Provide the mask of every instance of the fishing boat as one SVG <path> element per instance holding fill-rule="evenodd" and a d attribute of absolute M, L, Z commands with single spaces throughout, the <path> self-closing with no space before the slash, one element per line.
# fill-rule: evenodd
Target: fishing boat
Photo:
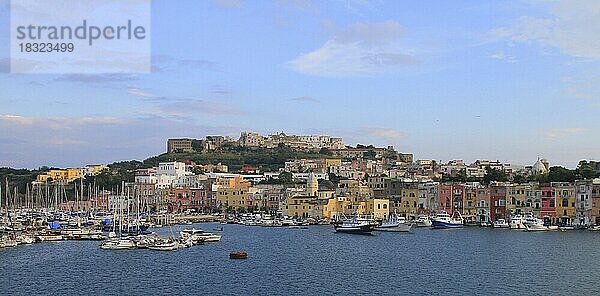
<path fill-rule="evenodd" d="M 396 217 L 388 219 L 383 221 L 373 229 L 376 231 L 393 232 L 411 232 L 413 228 L 416 225 L 413 223 L 408 223 L 404 217 L 397 217 L 396 215 Z"/>
<path fill-rule="evenodd" d="M 493 228 L 510 228 L 510 224 L 504 219 L 501 218 L 494 221 L 493 226 Z"/>
<path fill-rule="evenodd" d="M 377 223 L 371 220 L 354 217 L 354 218 L 340 222 L 334 223 L 334 228 L 335 232 L 347 233 L 356 234 L 371 234 L 377 224 Z"/>
<path fill-rule="evenodd" d="M 433 228 L 439 229 L 456 228 L 462 228 L 464 224 L 463 222 L 463 218 L 462 217 L 458 211 L 457 211 L 451 216 L 444 212 L 437 214 L 432 221 L 432 224 Z M 456 215 L 457 213 L 457 217 L 453 217 Z"/>

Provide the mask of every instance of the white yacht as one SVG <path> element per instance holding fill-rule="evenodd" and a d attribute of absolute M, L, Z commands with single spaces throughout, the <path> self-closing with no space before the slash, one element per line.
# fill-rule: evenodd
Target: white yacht
<path fill-rule="evenodd" d="M 180 234 L 182 238 L 186 239 L 191 236 L 195 244 L 198 244 L 204 242 L 219 242 L 222 237 L 222 235 L 210 233 L 211 232 L 206 232 L 204 231 L 205 230 L 192 228 L 193 229 L 185 229 L 180 232 Z"/>
<path fill-rule="evenodd" d="M 123 250 L 136 248 L 136 245 L 134 241 L 128 238 L 112 238 L 114 239 L 109 239 L 103 242 L 100 246 L 101 249 L 108 250 Z"/>
<path fill-rule="evenodd" d="M 154 244 L 148 246 L 148 249 L 160 251 L 173 251 L 178 249 L 179 248 L 179 244 L 177 240 L 168 238 L 170 239 L 160 239 L 156 240 Z"/>
<path fill-rule="evenodd" d="M 525 225 L 526 231 L 547 231 L 550 229 L 544 225 L 544 221 L 541 219 L 531 216 L 526 218 L 523 224 Z"/>

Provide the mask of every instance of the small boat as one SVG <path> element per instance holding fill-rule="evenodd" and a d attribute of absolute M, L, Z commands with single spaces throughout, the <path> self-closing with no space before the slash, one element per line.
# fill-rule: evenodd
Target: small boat
<path fill-rule="evenodd" d="M 108 250 L 121 250 L 132 249 L 136 248 L 136 246 L 135 242 L 128 238 L 116 238 L 112 239 L 109 239 L 103 242 L 100 246 L 101 249 Z"/>
<path fill-rule="evenodd" d="M 193 229 L 185 229 L 180 232 L 181 237 L 185 238 L 190 237 L 192 237 L 196 244 L 204 242 L 217 242 L 221 240 L 222 236 L 222 235 L 207 232 L 203 231 L 205 230 L 192 228 Z"/>
<path fill-rule="evenodd" d="M 246 252 L 232 252 L 229 254 L 229 258 L 232 259 L 247 259 L 248 255 Z"/>
<path fill-rule="evenodd" d="M 501 218 L 494 221 L 493 226 L 493 228 L 510 228 L 510 224 L 504 219 Z"/>
<path fill-rule="evenodd" d="M 355 234 L 371 234 L 377 224 L 373 220 L 355 218 L 341 222 L 334 223 L 334 228 L 336 233 L 337 232 Z"/>
<path fill-rule="evenodd" d="M 159 239 L 153 244 L 148 246 L 148 249 L 160 251 L 174 251 L 178 249 L 179 248 L 179 244 L 176 240 L 172 239 Z"/>
<path fill-rule="evenodd" d="M 437 214 L 432 221 L 432 224 L 433 228 L 437 229 L 458 228 L 462 228 L 464 225 L 462 217 L 458 211 L 454 212 L 454 213 L 458 214 L 458 217 L 454 218 L 454 214 L 451 216 L 444 212 Z"/>
<path fill-rule="evenodd" d="M 600 231 L 600 225 L 592 225 L 594 226 L 590 226 L 588 229 L 588 231 Z"/>
<path fill-rule="evenodd" d="M 481 227 L 492 227 L 493 225 L 493 224 L 487 221 L 481 221 L 480 224 Z"/>
<path fill-rule="evenodd" d="M 563 226 L 558 226 L 558 229 L 561 231 L 567 231 L 576 230 L 576 227 L 574 226 L 569 226 L 565 225 Z"/>
<path fill-rule="evenodd" d="M 422 215 L 420 217 L 419 215 L 415 221 L 417 227 L 430 227 L 432 226 L 432 222 L 430 218 L 428 216 Z"/>
<path fill-rule="evenodd" d="M 377 226 L 373 229 L 376 231 L 393 232 L 411 232 L 415 224 L 413 223 L 407 223 L 406 219 L 403 217 L 395 217 L 382 222 Z"/>

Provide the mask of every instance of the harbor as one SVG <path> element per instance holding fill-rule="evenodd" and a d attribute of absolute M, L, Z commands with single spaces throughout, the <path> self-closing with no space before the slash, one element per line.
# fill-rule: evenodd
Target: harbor
<path fill-rule="evenodd" d="M 521 294 L 526 290 L 528 294 L 590 294 L 600 288 L 598 282 L 590 279 L 589 275 L 598 273 L 598 267 L 586 263 L 600 260 L 600 255 L 594 251 L 600 242 L 600 235 L 587 231 L 560 232 L 556 231 L 532 233 L 487 227 L 466 227 L 461 229 L 433 230 L 427 227 L 416 227 L 411 235 L 376 231 L 370 236 L 335 233 L 332 225 L 313 225 L 301 230 L 285 227 L 252 227 L 239 224 L 202 223 L 190 225 L 172 225 L 173 232 L 178 233 L 186 228 L 198 228 L 210 230 L 223 227 L 221 242 L 182 249 L 176 252 L 153 252 L 141 249 L 121 251 L 100 250 L 98 241 L 65 241 L 27 245 L 0 250 L 0 267 L 2 292 L 11 295 L 27 295 L 31 293 L 60 294 L 91 294 L 116 295 L 131 294 L 141 289 L 152 294 L 211 294 L 234 295 L 301 294 L 310 286 L 310 294 L 386 294 L 390 291 L 401 294 L 429 295 L 441 290 L 453 295 L 472 293 L 479 294 Z M 248 259 L 239 261 L 229 259 L 229 253 L 238 250 L 248 252 Z M 168 226 L 156 229 L 159 236 L 169 236 Z M 548 282 L 548 278 L 561 279 Z M 95 283 L 87 286 L 81 282 Z"/>

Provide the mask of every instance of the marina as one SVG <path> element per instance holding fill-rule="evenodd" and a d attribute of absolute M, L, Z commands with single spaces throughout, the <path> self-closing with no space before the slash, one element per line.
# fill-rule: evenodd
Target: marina
<path fill-rule="evenodd" d="M 301 232 L 285 227 L 250 227 L 238 224 L 203 223 L 190 225 L 173 225 L 172 230 L 177 233 L 189 228 L 208 230 L 223 227 L 223 237 L 219 243 L 181 249 L 176 252 L 158 252 L 136 249 L 124 251 L 108 251 L 100 249 L 97 241 L 78 241 L 70 240 L 52 243 L 39 243 L 0 250 L 0 285 L 5 293 L 11 295 L 27 295 L 33 292 L 51 294 L 87 294 L 120 295 L 134 293 L 140 289 L 153 294 L 211 294 L 234 295 L 296 294 L 305 292 L 305 287 L 310 287 L 310 294 L 387 294 L 391 291 L 400 294 L 428 295 L 442 289 L 450 294 L 571 294 L 588 295 L 600 289 L 600 283 L 589 279 L 589 274 L 597 273 L 599 268 L 586 262 L 600 260 L 600 254 L 594 251 L 600 242 L 600 236 L 590 231 L 560 231 L 529 232 L 477 227 L 465 227 L 461 229 L 436 230 L 420 227 L 414 229 L 412 234 L 402 235 L 380 231 L 370 235 L 335 234 L 332 225 L 314 225 Z M 440 266 L 454 270 L 442 277 L 430 273 Z M 249 256 L 244 260 L 230 260 L 230 253 L 243 251 Z M 169 236 L 168 227 L 156 229 L 158 236 Z M 349 276 L 361 272 L 361 277 Z M 395 280 L 400 274 L 405 280 Z M 419 285 L 408 285 L 407 280 Z M 295 276 L 278 276 L 282 274 L 292 274 Z M 547 278 L 560 278 L 549 282 Z M 89 281 L 92 285 L 81 285 Z M 523 274 L 524 269 L 532 271 Z M 160 280 L 155 276 L 160 273 Z"/>

